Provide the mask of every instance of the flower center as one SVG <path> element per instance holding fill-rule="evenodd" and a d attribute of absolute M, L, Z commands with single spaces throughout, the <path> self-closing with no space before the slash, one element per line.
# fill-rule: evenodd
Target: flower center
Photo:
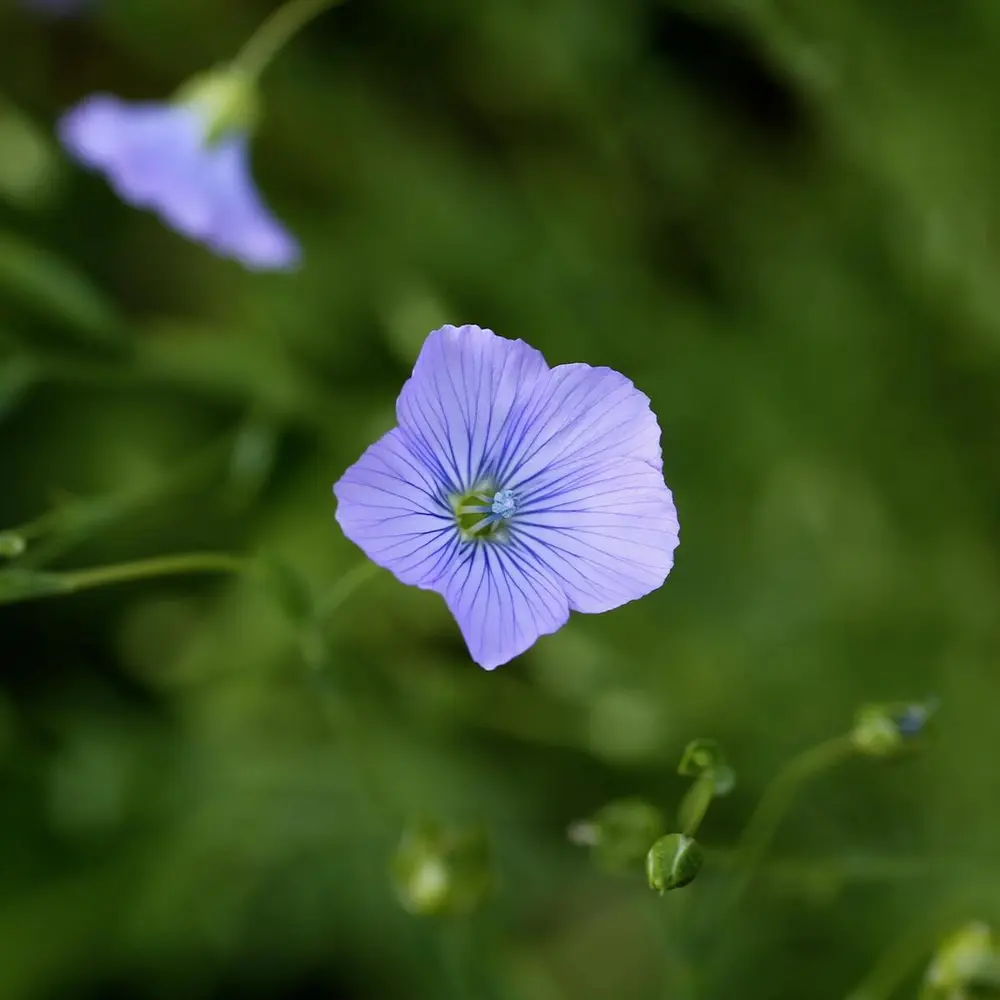
<path fill-rule="evenodd" d="M 504 540 L 509 522 L 518 509 L 518 499 L 514 492 L 508 489 L 495 489 L 495 484 L 485 481 L 466 493 L 453 495 L 450 500 L 461 538 L 466 541 Z"/>

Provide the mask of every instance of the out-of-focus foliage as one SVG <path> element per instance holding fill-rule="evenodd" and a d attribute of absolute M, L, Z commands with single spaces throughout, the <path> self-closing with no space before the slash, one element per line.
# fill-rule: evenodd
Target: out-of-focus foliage
<path fill-rule="evenodd" d="M 601 1000 L 843 998 L 889 955 L 913 951 L 901 996 L 915 995 L 940 935 L 974 920 L 1000 924 L 998 701 L 1000 334 L 1000 129 L 1000 9 L 990 0 L 704 0 L 351 0 L 311 26 L 268 72 L 254 170 L 270 203 L 303 241 L 305 266 L 293 276 L 252 276 L 176 236 L 64 161 L 50 135 L 55 116 L 92 90 L 157 99 L 232 53 L 271 8 L 264 0 L 102 0 L 88 19 L 44 21 L 9 0 L 0 14 L 0 528 L 31 524 L 21 570 L 75 568 L 198 548 L 251 553 L 278 569 L 235 580 L 176 577 L 2 608 L 0 619 L 0 998 L 334 997 Z M 652 398 L 682 525 L 677 567 L 661 592 L 603 617 L 580 617 L 495 675 L 472 666 L 441 600 L 380 573 L 349 595 L 335 587 L 361 559 L 333 524 L 330 484 L 393 419 L 393 400 L 427 331 L 442 321 L 477 323 L 537 345 L 551 362 L 585 361 L 623 370 Z M 690 887 L 658 897 L 642 875 L 602 872 L 564 838 L 568 822 L 633 794 L 673 811 L 689 782 L 675 772 L 684 745 L 703 733 L 719 739 L 740 781 L 700 824 L 706 867 Z M 802 748 L 848 730 L 858 705 L 940 696 L 936 732 L 918 756 L 850 761 L 803 792 L 749 893 L 730 911 L 726 857 L 770 775 Z M 489 832 L 495 891 L 472 916 L 422 920 L 399 907 L 388 868 L 411 819 Z"/>

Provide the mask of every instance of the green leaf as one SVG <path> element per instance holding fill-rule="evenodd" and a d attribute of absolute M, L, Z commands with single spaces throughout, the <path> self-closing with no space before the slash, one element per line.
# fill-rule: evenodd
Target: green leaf
<path fill-rule="evenodd" d="M 0 420 L 18 405 L 26 391 L 33 385 L 37 377 L 37 368 L 28 358 L 21 356 L 16 356 L 0 362 Z"/>
<path fill-rule="evenodd" d="M 0 98 L 0 148 L 5 152 L 0 159 L 0 196 L 17 206 L 30 209 L 43 206 L 51 197 L 55 190 L 59 167 L 59 157 L 56 147 L 46 132 L 17 108 Z"/>
<path fill-rule="evenodd" d="M 72 328 L 77 332 L 105 341 L 113 339 L 119 320 L 115 309 L 108 299 L 77 271 L 57 256 L 8 231 L 0 231 L 0 290 L 7 292 L 41 315 Z"/>

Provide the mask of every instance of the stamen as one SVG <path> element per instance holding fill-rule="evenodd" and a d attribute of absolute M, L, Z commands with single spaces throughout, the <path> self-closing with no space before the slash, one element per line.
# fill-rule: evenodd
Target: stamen
<path fill-rule="evenodd" d="M 512 490 L 504 489 L 496 492 L 493 498 L 491 508 L 492 513 L 503 519 L 509 518 L 516 512 L 518 504 L 517 498 Z"/>

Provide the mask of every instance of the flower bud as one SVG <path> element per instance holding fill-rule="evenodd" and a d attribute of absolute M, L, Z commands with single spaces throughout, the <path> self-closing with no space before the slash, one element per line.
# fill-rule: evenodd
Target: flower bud
<path fill-rule="evenodd" d="M 567 831 L 570 841 L 579 846 L 589 847 L 597 864 L 609 870 L 620 870 L 645 859 L 650 847 L 664 832 L 664 818 L 662 812 L 654 806 L 639 798 L 626 798 L 607 803 L 588 819 L 575 821 Z"/>
<path fill-rule="evenodd" d="M 699 738 L 687 743 L 678 770 L 679 775 L 697 779 L 710 773 L 713 777 L 714 797 L 721 797 L 729 793 L 735 785 L 735 772 L 727 763 L 721 747 L 714 739 Z"/>
<path fill-rule="evenodd" d="M 649 850 L 646 861 L 647 877 L 650 888 L 662 894 L 668 891 L 686 886 L 696 878 L 703 864 L 703 852 L 697 842 L 692 838 L 683 834 L 674 833 L 660 838 Z"/>
<path fill-rule="evenodd" d="M 982 922 L 971 922 L 947 936 L 941 943 L 924 977 L 924 988 L 922 996 L 926 1000 L 964 1000 L 968 998 L 1000 995 L 1000 955 L 996 948 L 991 928 Z"/>
<path fill-rule="evenodd" d="M 866 704 L 859 710 L 851 734 L 851 740 L 857 752 L 867 756 L 880 757 L 889 757 L 917 748 L 916 739 L 924 733 L 928 721 L 936 709 L 936 702 L 932 700 L 924 703 L 913 703 L 903 702 Z"/>
<path fill-rule="evenodd" d="M 16 558 L 23 554 L 26 548 L 26 542 L 22 535 L 15 532 L 8 531 L 0 532 L 0 558 L 9 559 Z"/>
<path fill-rule="evenodd" d="M 432 822 L 425 821 L 414 825 L 405 831 L 390 864 L 390 876 L 401 905 L 410 913 L 421 916 L 468 914 L 482 902 L 492 885 L 492 874 L 488 841 L 482 830 L 447 830 Z"/>

